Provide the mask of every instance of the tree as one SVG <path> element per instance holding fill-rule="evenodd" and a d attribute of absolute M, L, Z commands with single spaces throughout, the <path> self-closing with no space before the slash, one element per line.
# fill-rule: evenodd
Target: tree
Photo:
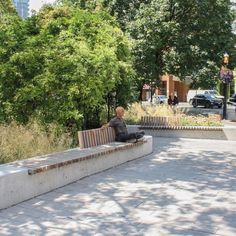
<path fill-rule="evenodd" d="M 220 61 L 223 50 L 229 51 L 233 49 L 233 41 L 234 37 L 231 30 L 233 15 L 230 9 L 230 1 L 202 1 L 192 0 L 188 1 L 180 0 L 154 0 L 147 4 L 142 4 L 134 20 L 130 26 L 130 32 L 136 43 L 134 50 L 135 62 L 135 67 L 138 75 L 137 86 L 140 91 L 144 83 L 158 83 L 160 75 L 167 73 L 178 76 L 182 79 L 188 75 L 193 75 L 197 78 L 204 78 L 198 74 L 205 68 L 211 68 L 215 78 L 217 74 L 216 68 Z"/>
<path fill-rule="evenodd" d="M 144 1 L 130 0 L 126 1 L 122 0 L 106 0 L 94 1 L 66 0 L 68 2 L 79 5 L 84 8 L 93 9 L 100 7 L 106 8 L 110 14 L 116 17 L 121 26 L 124 31 L 128 30 L 135 42 L 135 46 L 133 52 L 135 60 L 134 67 L 137 74 L 137 78 L 136 82 L 138 90 L 141 91 L 144 83 L 158 85 L 160 75 L 167 73 L 172 74 L 184 79 L 186 75 L 192 77 L 196 86 L 211 86 L 215 85 L 218 77 L 219 65 L 223 51 L 227 51 L 234 55 L 233 48 L 235 38 L 232 33 L 231 26 L 234 17 L 230 7 L 230 1 L 220 1 L 208 0 L 202 1 L 192 0 L 188 1 L 182 0 L 142 0 Z"/>
<path fill-rule="evenodd" d="M 14 8 L 13 4 L 11 0 L 0 0 L 0 24 L 8 23 L 9 21 L 12 17 L 16 17 L 17 15 L 17 13 L 15 7 Z"/>
<path fill-rule="evenodd" d="M 106 7 L 111 15 L 116 17 L 121 27 L 124 31 L 126 31 L 128 24 L 133 21 L 135 17 L 138 13 L 141 5 L 144 4 L 148 4 L 152 1 L 150 0 L 114 0 L 116 1 L 108 0 L 104 0 L 103 3 L 103 7 Z"/>
<path fill-rule="evenodd" d="M 1 14 L 15 14 L 16 12 L 16 11 L 11 0 L 0 0 L 0 10 Z"/>
<path fill-rule="evenodd" d="M 187 63 L 187 68 L 191 73 L 196 84 L 201 87 L 216 85 L 217 80 L 221 64 L 223 53 L 226 51 L 230 53 L 234 51 L 235 37 L 232 32 L 232 23 L 234 19 L 234 15 L 230 7 L 230 1 L 203 1 L 193 8 L 192 15 L 195 11 L 195 14 L 187 24 L 182 21 L 181 27 L 186 34 L 190 36 L 178 44 L 178 48 L 182 50 L 181 57 L 186 59 L 179 61 Z M 190 45 L 189 56 L 184 53 L 186 47 L 184 44 Z M 190 32 L 188 27 L 192 27 Z M 183 76 L 187 73 L 182 72 Z"/>
<path fill-rule="evenodd" d="M 148 3 L 151 1 L 149 0 L 59 0 L 59 2 L 63 4 L 67 4 L 79 7 L 82 9 L 87 9 L 94 10 L 98 9 L 101 10 L 107 10 L 112 16 L 116 17 L 117 20 L 122 30 L 125 31 L 127 26 L 129 22 L 133 21 L 138 11 L 141 4 L 144 3 Z"/>
<path fill-rule="evenodd" d="M 101 112 L 101 108 L 106 104 L 106 97 L 109 91 L 114 91 L 125 79 L 127 86 L 132 78 L 132 72 L 130 56 L 130 45 L 129 41 L 123 34 L 112 17 L 104 11 L 92 12 L 66 6 L 57 7 L 49 6 L 45 6 L 38 14 L 21 23 L 25 33 L 25 38 L 23 48 L 10 56 L 8 61 L 3 65 L 0 77 L 1 79 L 0 90 L 4 103 L 8 104 L 9 109 L 5 109 L 5 113 L 21 122 L 27 122 L 29 118 L 36 117 L 46 123 L 57 122 L 63 125 L 69 125 L 74 124 L 81 127 L 85 119 L 90 120 L 93 115 Z M 11 90 L 10 96 L 3 95 L 6 84 Z M 98 125 L 99 119 L 96 119 L 96 124 L 87 124 L 87 128 L 89 126 Z M 129 89 L 127 89 L 125 94 L 127 98 L 126 103 L 129 101 L 128 97 Z"/>
<path fill-rule="evenodd" d="M 18 52 L 18 51 L 22 49 L 22 46 L 25 39 L 25 34 L 24 30 L 22 26 L 23 21 L 18 16 L 15 9 L 12 4 L 11 0 L 4 1 L 0 0 L 0 108 L 1 106 L 0 113 L 0 121 L 11 119 L 11 115 L 12 108 L 11 106 L 12 98 L 14 95 L 14 89 L 17 85 L 14 77 L 12 77 L 12 65 L 10 61 L 11 56 Z"/>

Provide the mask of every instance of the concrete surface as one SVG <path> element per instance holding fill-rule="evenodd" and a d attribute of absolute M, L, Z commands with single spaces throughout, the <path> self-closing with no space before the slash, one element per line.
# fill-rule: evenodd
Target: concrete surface
<path fill-rule="evenodd" d="M 83 179 L 5 210 L 0 211 L 0 235 L 80 235 L 84 236 L 89 235 L 97 236 L 104 235 L 155 235 L 160 236 L 171 235 L 189 235 L 204 236 L 209 235 L 232 236 L 236 235 L 236 141 L 160 138 L 154 138 L 154 153 L 145 157 L 126 163 L 117 167 Z"/>
<path fill-rule="evenodd" d="M 76 148 L 57 153 L 32 158 L 1 165 L 0 166 L 0 209 L 6 208 L 13 205 L 61 187 L 85 177 L 119 165 L 128 161 L 136 159 L 146 155 L 152 153 L 153 149 L 152 136 L 145 136 L 145 142 L 139 142 L 135 144 L 129 143 L 123 143 L 115 142 L 84 149 Z M 36 174 L 29 175 L 27 170 L 35 170 Z"/>
<path fill-rule="evenodd" d="M 156 137 L 180 138 L 204 139 L 226 140 L 236 141 L 236 122 L 228 121 L 230 120 L 222 120 L 223 126 L 224 127 L 218 127 L 223 130 L 216 130 L 219 128 L 216 128 L 215 131 L 213 126 L 212 129 L 208 130 L 206 126 L 206 131 L 203 126 L 198 129 L 194 128 L 193 130 L 185 129 L 149 129 L 141 128 L 145 131 L 146 135 L 150 135 Z M 128 131 L 131 132 L 135 132 L 140 129 L 140 125 L 128 125 Z"/>

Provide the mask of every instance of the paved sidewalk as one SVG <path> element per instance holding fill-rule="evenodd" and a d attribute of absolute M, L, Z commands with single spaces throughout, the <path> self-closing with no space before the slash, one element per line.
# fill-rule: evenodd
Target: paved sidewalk
<path fill-rule="evenodd" d="M 236 236 L 236 141 L 225 141 L 184 139 L 154 138 L 154 154 L 89 177 L 49 193 L 40 196 L 7 209 L 0 211 L 0 235 L 51 235 L 80 235 L 84 236 L 89 235 L 126 235 L 151 235 L 155 236 L 176 235 L 192 235 L 200 236 L 213 235 Z"/>
<path fill-rule="evenodd" d="M 236 126 L 236 121 L 224 120 L 222 120 L 223 125 L 226 127 L 231 127 L 235 128 Z"/>

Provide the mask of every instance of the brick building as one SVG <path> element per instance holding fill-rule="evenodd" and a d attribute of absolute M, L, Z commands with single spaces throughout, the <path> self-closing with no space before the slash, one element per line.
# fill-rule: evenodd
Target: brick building
<path fill-rule="evenodd" d="M 146 84 L 143 86 L 142 99 L 144 101 L 148 100 L 151 96 L 151 93 L 160 95 L 160 94 L 168 96 L 170 96 L 173 98 L 174 95 L 178 95 L 177 96 L 180 102 L 186 102 L 187 100 L 187 93 L 189 89 L 189 87 L 187 83 L 182 81 L 176 77 L 172 75 L 163 75 L 161 78 L 161 82 L 159 87 L 155 88 L 151 88 L 151 86 Z"/>

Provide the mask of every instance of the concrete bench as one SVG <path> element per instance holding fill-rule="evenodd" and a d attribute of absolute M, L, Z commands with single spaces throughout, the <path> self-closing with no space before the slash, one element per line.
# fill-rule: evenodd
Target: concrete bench
<path fill-rule="evenodd" d="M 199 126 L 181 126 L 180 117 L 161 117 L 143 116 L 141 119 L 141 123 L 139 128 L 146 131 L 145 132 L 146 134 L 151 135 L 155 137 L 165 137 L 188 138 L 211 139 L 213 139 L 227 140 L 228 138 L 224 132 L 223 127 Z"/>
<path fill-rule="evenodd" d="M 152 146 L 152 136 L 145 136 L 145 141 L 134 143 L 126 143 L 114 142 L 115 136 L 111 127 L 78 132 L 80 144 L 82 148 L 77 148 L 68 150 L 58 153 L 36 157 L 20 161 L 13 162 L 8 164 L 0 165 L 0 209 L 6 208 L 13 205 L 73 182 L 85 177 L 105 170 L 151 153 L 153 149 Z"/>

